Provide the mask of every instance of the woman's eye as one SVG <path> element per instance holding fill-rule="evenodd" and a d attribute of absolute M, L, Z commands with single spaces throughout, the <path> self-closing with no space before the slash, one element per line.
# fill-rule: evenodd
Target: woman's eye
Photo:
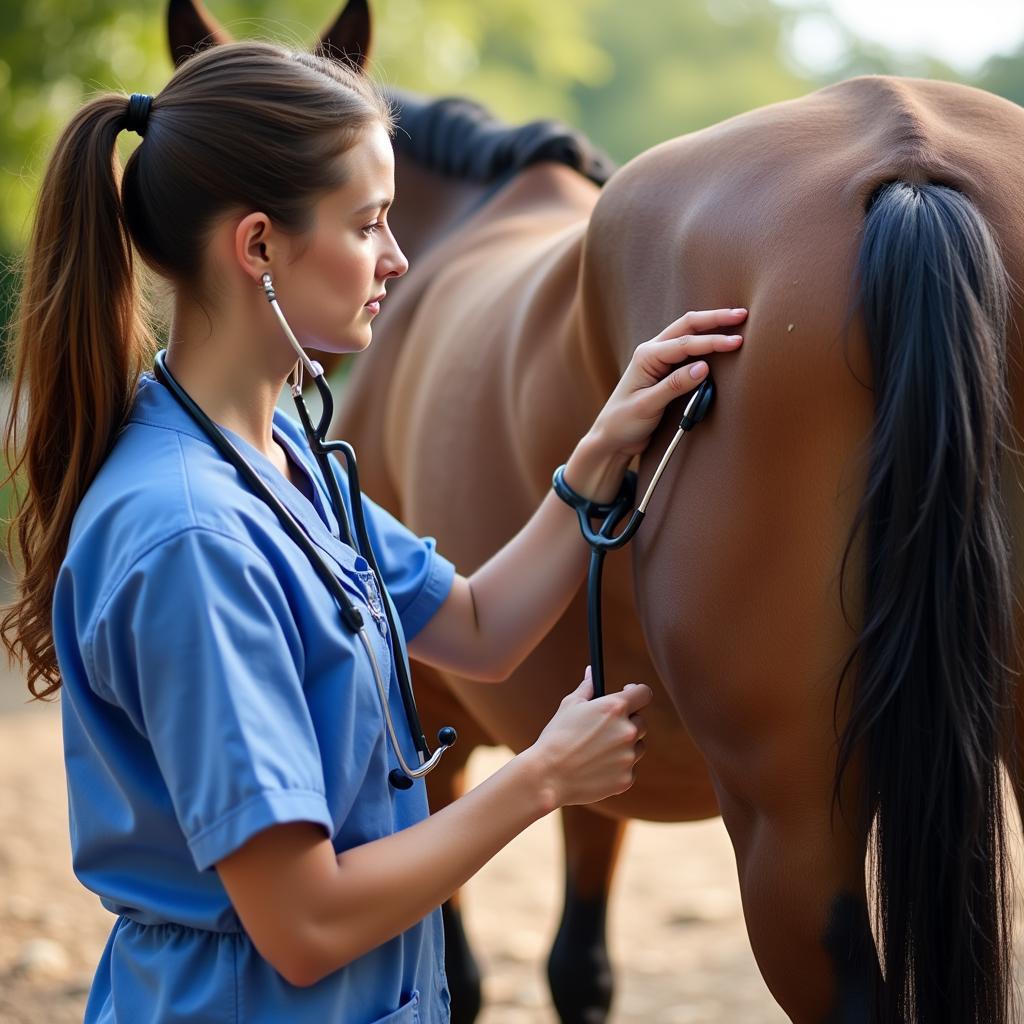
<path fill-rule="evenodd" d="M 383 226 L 383 222 L 378 221 L 363 227 L 362 229 L 361 229 L 364 235 L 371 235 L 375 233 Z"/>

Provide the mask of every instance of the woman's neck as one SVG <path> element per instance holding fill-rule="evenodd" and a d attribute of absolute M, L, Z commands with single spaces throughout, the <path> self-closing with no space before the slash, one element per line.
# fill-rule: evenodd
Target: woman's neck
<path fill-rule="evenodd" d="M 244 315 L 212 316 L 196 304 L 180 300 L 176 304 L 167 357 L 168 367 L 182 386 L 213 421 L 231 430 L 277 463 L 281 453 L 272 433 L 274 409 L 286 378 L 295 361 L 285 338 L 270 331 L 266 323 L 248 322 L 253 318 Z"/>

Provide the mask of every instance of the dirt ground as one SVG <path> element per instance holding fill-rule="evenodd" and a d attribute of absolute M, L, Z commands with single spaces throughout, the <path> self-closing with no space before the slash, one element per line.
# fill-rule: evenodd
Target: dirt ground
<path fill-rule="evenodd" d="M 610 932 L 618 986 L 612 1021 L 651 1024 L 775 1024 L 786 1019 L 772 1002 L 756 970 L 743 929 L 731 850 L 720 823 L 677 826 L 634 825 L 629 835 L 611 912 Z M 0 1024 L 67 1024 L 81 1020 L 86 991 L 113 919 L 79 884 L 71 872 L 58 708 L 35 706 L 0 713 Z M 465 895 L 466 921 L 486 974 L 487 1009 L 478 1024 L 555 1024 L 544 980 L 544 960 L 557 918 L 560 893 L 560 837 L 553 817 L 530 828 L 473 880 Z M 470 767 L 476 779 L 500 766 L 508 752 L 491 750 L 477 755 Z M 16 681 L 3 681 L 7 708 L 21 700 Z"/>
<path fill-rule="evenodd" d="M 787 1019 L 773 1003 L 755 967 L 743 927 L 732 852 L 722 825 L 718 821 L 694 825 L 632 825 L 611 908 L 610 937 L 618 977 L 613 1024 L 780 1024 Z M 58 709 L 53 707 L 10 708 L 21 699 L 4 679 L 0 718 L 0 1024 L 67 1024 L 80 1020 L 91 975 L 113 919 L 77 882 L 71 871 Z M 464 900 L 468 927 L 486 973 L 487 1008 L 478 1024 L 556 1024 L 544 981 L 544 959 L 557 917 L 560 892 L 560 839 L 554 818 L 533 826 L 484 869 L 469 886 Z M 470 772 L 477 779 L 493 771 L 508 755 L 503 750 L 476 754 Z"/>

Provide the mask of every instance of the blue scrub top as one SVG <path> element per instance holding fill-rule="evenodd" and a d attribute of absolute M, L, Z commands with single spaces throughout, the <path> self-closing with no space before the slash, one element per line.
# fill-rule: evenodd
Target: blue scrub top
<path fill-rule="evenodd" d="M 117 918 L 93 982 L 85 1017 L 86 1022 L 242 1022 L 367 1024 L 448 1021 L 440 911 L 307 989 L 291 986 L 261 957 L 242 928 L 213 866 L 260 831 L 280 822 L 307 821 L 321 825 L 338 851 L 387 836 L 427 816 L 424 782 L 398 792 L 386 780 L 396 761 L 389 747 L 370 662 L 358 640 L 344 627 L 336 603 L 267 505 L 252 493 L 163 386 L 147 375 L 141 379 L 132 416 L 80 505 L 55 591 L 52 628 L 63 682 L 62 708 L 74 870 Z M 390 706 L 407 761 L 415 763 L 378 597 L 366 562 L 340 540 L 321 476 L 299 425 L 277 412 L 274 433 L 309 479 L 312 502 L 236 434 L 230 437 L 307 533 L 365 617 L 383 676 L 391 679 Z M 366 499 L 367 530 L 404 634 L 412 638 L 444 602 L 455 572 L 429 539 L 419 538 Z M 347 477 L 337 473 L 347 503 Z"/>

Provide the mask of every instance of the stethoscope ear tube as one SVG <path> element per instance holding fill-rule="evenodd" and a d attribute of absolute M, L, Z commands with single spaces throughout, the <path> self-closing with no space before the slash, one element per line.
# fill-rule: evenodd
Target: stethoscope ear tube
<path fill-rule="evenodd" d="M 324 442 L 321 437 L 332 419 L 333 407 L 330 391 L 320 374 L 313 375 L 324 401 L 319 424 L 315 431 L 301 394 L 296 395 L 296 404 L 311 447 L 325 480 L 343 539 L 366 559 L 375 575 L 390 633 L 393 660 L 408 724 L 420 762 L 418 766 L 409 766 L 401 749 L 390 711 L 387 688 L 383 679 L 360 612 L 296 520 L 228 438 L 178 383 L 166 366 L 166 352 L 160 351 L 156 357 L 153 373 L 204 432 L 220 453 L 236 470 L 251 490 L 270 507 L 288 536 L 301 550 L 338 605 L 343 622 L 350 632 L 359 636 L 371 663 L 387 734 L 399 766 L 388 774 L 394 788 L 406 789 L 433 769 L 458 736 L 452 727 L 444 727 L 438 734 L 439 747 L 431 754 L 422 730 L 412 689 L 404 646 L 399 639 L 390 598 L 383 583 L 366 530 L 354 451 L 344 442 Z M 344 502 L 328 456 L 331 451 L 341 451 L 346 457 L 358 543 L 354 545 Z"/>
<path fill-rule="evenodd" d="M 381 593 L 391 638 L 397 677 L 406 716 L 421 763 L 422 768 L 411 774 L 415 777 L 426 774 L 436 763 L 446 744 L 435 755 L 431 755 L 419 718 L 411 683 L 404 645 L 399 642 L 391 604 L 372 550 L 365 527 L 354 450 L 344 442 L 324 442 L 333 418 L 333 397 L 320 365 L 310 359 L 291 329 L 278 301 L 270 272 L 261 275 L 260 283 L 277 320 L 297 357 L 297 364 L 291 390 L 308 442 L 327 485 L 345 542 L 364 556 L 374 573 Z M 358 545 L 354 542 L 341 494 L 329 462 L 328 454 L 339 450 L 345 455 L 350 484 Z M 302 370 L 309 373 L 317 388 L 321 401 L 320 419 L 314 428 L 302 394 Z M 400 749 L 396 746 L 396 755 L 401 758 Z"/>
<path fill-rule="evenodd" d="M 314 430 L 308 409 L 300 393 L 295 395 L 296 406 L 311 449 L 325 479 L 341 530 L 349 539 L 348 543 L 364 557 L 376 577 L 390 634 L 394 638 L 395 668 L 406 716 L 421 763 L 421 768 L 414 771 L 403 765 L 403 770 L 414 778 L 427 774 L 437 762 L 446 747 L 454 743 L 457 735 L 452 727 L 445 727 L 441 732 L 452 737 L 448 743 L 442 743 L 437 751 L 431 753 L 418 713 L 404 650 L 397 642 L 398 633 L 391 601 L 386 591 L 367 531 L 362 505 L 357 462 L 353 448 L 345 441 L 323 441 L 322 437 L 333 417 L 333 400 L 329 388 L 321 377 L 315 377 L 322 400 L 322 412 L 319 425 Z M 352 532 L 345 505 L 328 456 L 338 451 L 345 456 L 357 544 L 351 543 Z"/>

